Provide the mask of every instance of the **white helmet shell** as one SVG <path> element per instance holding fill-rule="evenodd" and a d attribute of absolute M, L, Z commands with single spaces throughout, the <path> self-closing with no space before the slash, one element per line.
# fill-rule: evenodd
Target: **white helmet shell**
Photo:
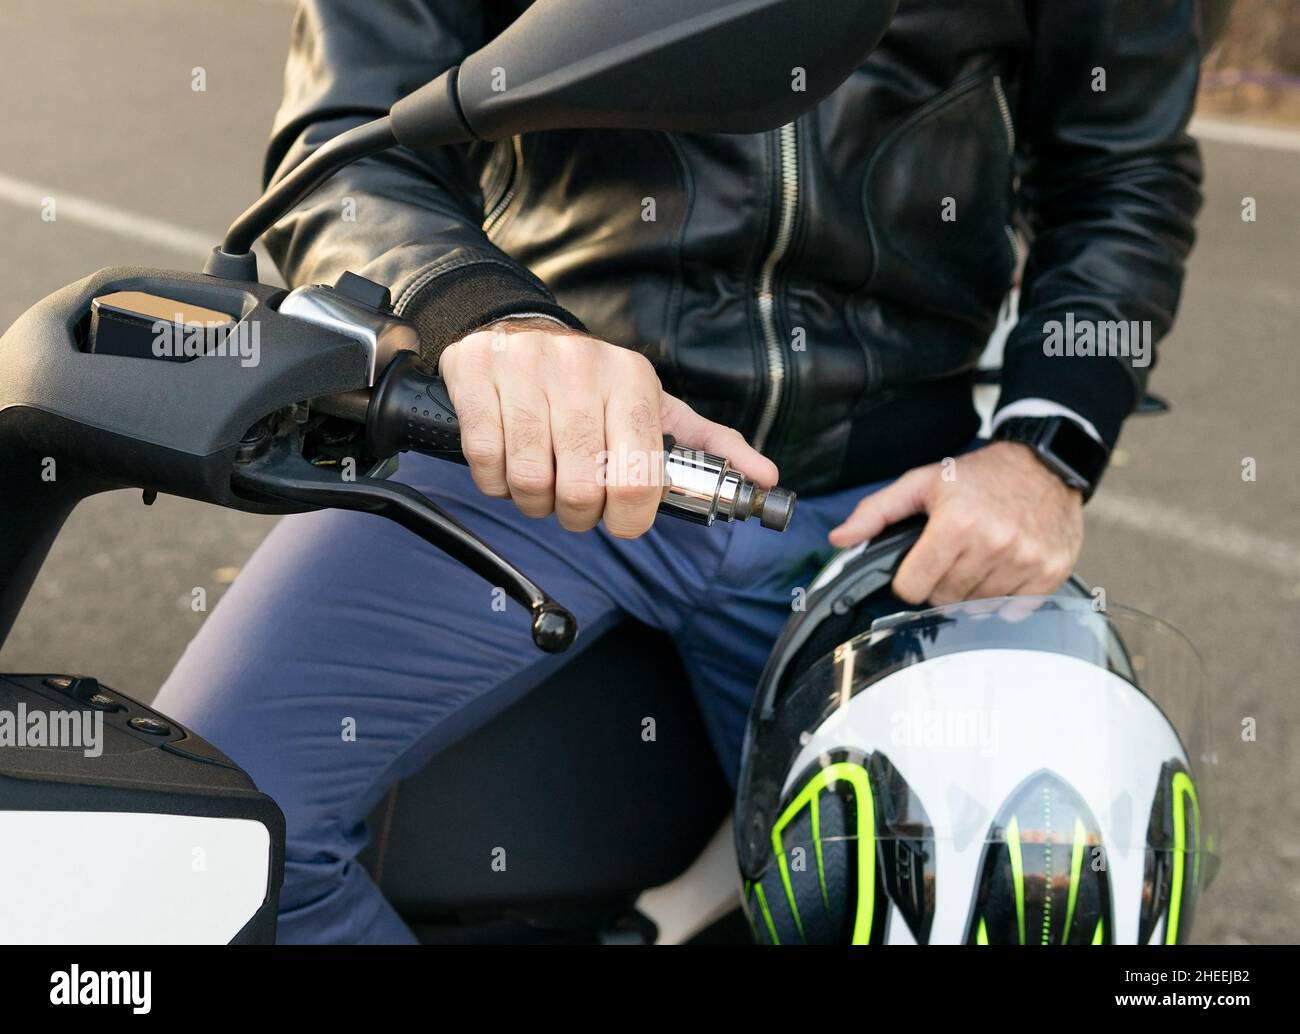
<path fill-rule="evenodd" d="M 937 879 L 930 943 L 960 943 L 965 939 L 987 835 L 1001 807 L 1030 775 L 1046 769 L 1073 787 L 1090 806 L 1100 825 L 1101 845 L 1089 845 L 1084 862 L 1108 867 L 1113 898 L 1129 906 L 1114 909 L 1114 941 L 1136 943 L 1150 811 L 1164 762 L 1173 759 L 1189 764 L 1173 729 L 1152 701 L 1118 675 L 1072 656 L 1029 650 L 976 650 L 937 657 L 894 672 L 834 711 L 814 733 L 793 764 L 785 792 L 818 757 L 847 749 L 869 756 L 882 751 L 925 806 L 932 823 Z M 889 926 L 891 943 L 915 943 L 904 922 Z M 1072 835 L 1073 829 L 1053 830 L 1050 811 L 1043 816 L 1041 833 Z"/>

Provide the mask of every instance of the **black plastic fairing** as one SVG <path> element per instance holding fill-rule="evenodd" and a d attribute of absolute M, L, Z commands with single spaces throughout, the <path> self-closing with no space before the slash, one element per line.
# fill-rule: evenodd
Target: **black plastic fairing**
<path fill-rule="evenodd" d="M 36 434 L 27 451 L 48 451 L 72 462 L 83 462 L 97 474 L 116 481 L 194 497 L 242 509 L 253 509 L 229 493 L 228 476 L 233 450 L 247 429 L 267 414 L 309 398 L 364 387 L 367 357 L 355 340 L 277 313 L 274 306 L 282 291 L 263 284 L 220 280 L 206 275 L 121 267 L 104 269 L 53 294 L 26 311 L 0 339 L 0 415 L 18 406 L 44 416 L 23 421 L 23 428 Z M 239 313 L 246 351 L 179 363 L 83 352 L 77 339 L 94 296 L 117 290 L 138 290 Z M 3 436 L 0 447 L 6 450 L 17 443 Z M 107 449 L 105 435 L 118 439 Z"/>

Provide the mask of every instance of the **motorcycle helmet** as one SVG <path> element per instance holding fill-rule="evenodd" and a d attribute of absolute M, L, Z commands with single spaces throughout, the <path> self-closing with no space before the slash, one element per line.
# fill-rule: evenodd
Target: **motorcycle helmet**
<path fill-rule="evenodd" d="M 761 678 L 749 720 L 737 798 L 736 833 L 745 909 L 759 943 L 1175 944 L 1188 941 L 1198 899 L 1216 867 L 1210 782 L 1215 759 L 1208 744 L 1202 668 L 1193 648 L 1171 627 L 1134 611 L 1106 605 L 1074 578 L 1056 596 L 1003 598 L 910 610 L 888 591 L 894 572 L 921 530 L 916 520 L 834 558 L 810 587 L 805 607 L 789 620 Z"/>

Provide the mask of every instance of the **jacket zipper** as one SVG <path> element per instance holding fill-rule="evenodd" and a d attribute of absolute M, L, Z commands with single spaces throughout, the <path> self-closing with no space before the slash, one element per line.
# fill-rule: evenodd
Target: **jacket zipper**
<path fill-rule="evenodd" d="M 995 97 L 1003 123 L 1007 139 L 1008 155 L 1014 155 L 1016 144 L 1016 135 L 1007 97 L 1000 76 L 994 75 L 992 82 Z"/>
<path fill-rule="evenodd" d="M 1014 158 L 1016 147 L 1016 133 L 1006 93 L 1000 76 L 994 75 L 992 83 L 995 98 L 1003 124 L 1007 142 L 1008 154 Z M 1018 267 L 1021 260 L 1021 249 L 1014 227 L 1009 224 L 1004 226 L 1004 230 L 1010 250 L 1013 267 Z"/>
<path fill-rule="evenodd" d="M 1021 247 L 1019 239 L 1014 228 L 1009 224 L 1005 224 L 1004 229 L 1011 256 L 1013 268 L 1017 268 L 1021 260 Z"/>
<path fill-rule="evenodd" d="M 511 142 L 510 164 L 508 173 L 505 179 L 505 188 L 488 212 L 482 225 L 483 231 L 489 234 L 500 220 L 514 199 L 517 193 L 522 165 L 522 138 L 516 135 Z"/>
<path fill-rule="evenodd" d="M 775 276 L 777 267 L 788 252 L 793 239 L 799 194 L 800 177 L 797 124 L 793 122 L 779 129 L 779 180 L 780 206 L 778 228 L 771 248 L 761 268 L 757 294 L 757 302 L 767 361 L 767 384 L 759 421 L 752 444 L 759 452 L 765 447 L 781 407 L 786 376 L 786 357 L 776 318 Z"/>

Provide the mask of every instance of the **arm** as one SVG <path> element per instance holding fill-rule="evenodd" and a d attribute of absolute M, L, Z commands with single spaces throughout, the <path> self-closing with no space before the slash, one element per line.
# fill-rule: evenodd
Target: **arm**
<path fill-rule="evenodd" d="M 397 309 L 418 326 L 426 358 L 435 364 L 444 348 L 482 325 L 521 312 L 551 316 L 580 331 L 581 322 L 557 304 L 541 281 L 495 246 L 482 231 L 482 199 L 466 146 L 419 153 L 401 147 L 359 162 L 333 176 L 266 236 L 267 247 L 289 283 L 332 282 L 346 268 L 390 287 Z M 278 179 L 337 133 L 385 114 L 396 100 L 456 64 L 485 41 L 483 5 L 459 0 L 304 0 L 295 16 L 282 105 L 277 115 L 265 165 L 266 181 Z"/>
<path fill-rule="evenodd" d="M 554 512 L 565 528 L 583 532 L 602 520 L 613 535 L 632 538 L 650 528 L 662 492 L 662 434 L 673 434 L 684 445 L 727 454 L 736 467 L 763 484 L 774 484 L 777 471 L 735 432 L 705 420 L 663 390 L 650 363 L 639 353 L 588 337 L 577 318 L 558 305 L 541 281 L 490 242 L 482 230 L 482 199 L 466 146 L 417 153 L 400 147 L 343 169 L 308 198 L 266 237 L 272 254 L 289 283 L 332 281 L 346 269 L 390 287 L 398 311 L 416 324 L 425 358 L 439 369 L 460 419 L 464 449 L 476 484 L 488 495 L 511 498 L 523 513 L 540 518 Z M 295 19 L 283 100 L 265 165 L 268 180 L 285 173 L 325 141 L 352 126 L 386 114 L 393 102 L 458 63 L 485 41 L 484 3 L 455 0 L 304 0 Z"/>
<path fill-rule="evenodd" d="M 1034 43 L 1022 83 L 1018 127 L 1024 158 L 1021 199 L 1033 239 L 1022 284 L 1020 321 L 1007 341 L 999 409 L 1028 397 L 1057 401 L 1092 424 L 1108 447 L 1114 447 L 1122 423 L 1142 396 L 1153 358 L 1045 355 L 1046 325 L 1089 322 L 1094 328 L 1119 322 L 1150 326 L 1152 348 L 1170 329 L 1179 300 L 1186 258 L 1194 240 L 1193 220 L 1201 204 L 1201 164 L 1197 145 L 1184 133 L 1195 99 L 1201 49 L 1195 0 L 1032 0 L 1029 6 Z"/>
<path fill-rule="evenodd" d="M 1067 412 L 1111 447 L 1144 388 L 1152 356 L 1072 357 L 1045 354 L 1045 325 L 1053 321 L 1149 321 L 1153 346 L 1172 324 L 1200 201 L 1201 166 L 1197 146 L 1183 132 L 1194 102 L 1201 50 L 1195 0 L 1028 0 L 1033 45 L 1021 81 L 1020 135 L 1024 156 L 1022 192 L 1033 241 L 1022 285 L 1021 317 L 1006 344 L 999 412 Z M 925 530 L 895 577 L 894 590 L 904 601 L 942 603 L 977 597 L 1054 592 L 1068 576 L 1082 547 L 1082 499 L 1020 443 L 996 442 L 945 465 L 918 468 L 864 501 L 830 538 L 841 547 L 875 536 L 889 524 L 920 511 L 931 515 Z"/>

